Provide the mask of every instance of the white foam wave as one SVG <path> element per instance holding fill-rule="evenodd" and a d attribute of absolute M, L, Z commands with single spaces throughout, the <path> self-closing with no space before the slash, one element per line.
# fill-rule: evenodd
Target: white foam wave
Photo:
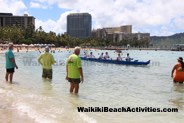
<path fill-rule="evenodd" d="M 90 117 L 84 113 L 79 113 L 80 118 L 86 122 L 89 123 L 97 123 L 97 121 L 91 117 Z"/>
<path fill-rule="evenodd" d="M 16 109 L 17 109 L 19 114 L 22 115 L 26 115 L 35 120 L 35 122 L 42 123 L 57 123 L 57 122 L 51 119 L 50 119 L 46 116 L 45 115 L 38 112 L 29 106 L 23 103 L 18 103 L 14 105 Z"/>
<path fill-rule="evenodd" d="M 7 92 L 5 90 L 0 88 L 0 94 Z"/>

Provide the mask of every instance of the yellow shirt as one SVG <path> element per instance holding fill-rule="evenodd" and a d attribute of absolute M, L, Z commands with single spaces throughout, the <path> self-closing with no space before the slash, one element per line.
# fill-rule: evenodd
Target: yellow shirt
<path fill-rule="evenodd" d="M 43 69 L 52 69 L 52 66 L 55 62 L 54 58 L 52 54 L 48 52 L 44 52 L 46 53 L 41 54 L 38 59 L 38 62 L 42 65 Z"/>
<path fill-rule="evenodd" d="M 68 71 L 68 77 L 71 78 L 75 78 L 73 79 L 80 78 L 80 73 L 79 68 L 82 68 L 81 63 L 81 61 L 80 57 L 75 54 L 71 54 L 73 55 L 70 55 L 67 61 Z"/>

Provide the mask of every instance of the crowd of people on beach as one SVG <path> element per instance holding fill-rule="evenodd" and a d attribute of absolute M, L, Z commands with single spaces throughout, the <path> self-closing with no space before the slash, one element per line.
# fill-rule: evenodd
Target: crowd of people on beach
<path fill-rule="evenodd" d="M 70 81 L 70 92 L 73 93 L 73 92 L 77 94 L 79 90 L 79 83 L 83 83 L 84 79 L 81 61 L 80 57 L 79 57 L 81 49 L 80 47 L 75 47 L 73 53 L 68 57 L 66 65 L 66 81 L 67 79 L 69 83 Z M 55 60 L 52 54 L 53 53 L 48 52 L 50 51 L 50 49 L 47 45 L 44 52 L 38 51 L 41 53 L 39 57 L 38 56 L 38 61 L 41 65 L 43 70 L 42 71 L 42 77 L 45 78 L 52 79 L 53 70 L 52 69 L 52 65 L 54 65 L 56 61 Z M 5 77 L 6 81 L 12 83 L 13 77 L 14 72 L 15 72 L 14 68 L 18 69 L 18 67 L 16 63 L 14 53 L 12 52 L 13 50 L 13 45 L 11 42 L 8 46 L 8 50 L 5 52 L 6 66 L 6 73 Z M 173 78 L 174 83 L 180 82 L 178 83 L 182 84 L 184 81 L 184 64 L 182 56 L 177 59 L 178 63 L 173 67 L 171 74 L 172 79 Z M 102 59 L 107 60 L 112 59 L 109 55 L 107 51 L 105 54 L 105 56 L 102 52 L 100 55 L 97 59 Z M 93 54 L 93 52 L 90 52 L 90 54 L 88 56 L 85 51 L 84 53 L 84 57 L 89 58 L 96 58 Z M 121 61 L 123 60 L 123 58 L 119 52 L 116 60 Z M 130 61 L 133 59 L 131 58 L 130 57 L 128 52 L 127 55 L 125 58 L 126 61 Z"/>

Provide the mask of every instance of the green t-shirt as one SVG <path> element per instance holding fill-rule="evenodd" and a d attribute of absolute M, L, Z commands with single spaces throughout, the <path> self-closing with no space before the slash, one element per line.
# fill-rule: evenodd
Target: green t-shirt
<path fill-rule="evenodd" d="M 80 73 L 79 68 L 82 68 L 81 64 L 81 60 L 80 57 L 75 54 L 71 54 L 73 55 L 70 55 L 67 61 L 68 71 L 68 77 L 71 78 L 75 78 L 73 79 L 77 78 L 80 78 Z"/>
<path fill-rule="evenodd" d="M 52 69 L 52 66 L 55 62 L 54 58 L 52 54 L 48 52 L 44 52 L 46 53 L 41 54 L 38 59 L 38 61 L 42 66 L 44 69 Z"/>
<path fill-rule="evenodd" d="M 12 50 L 8 50 L 5 54 L 6 62 L 6 69 L 10 69 L 15 67 L 14 64 L 9 60 L 12 58 L 14 58 L 14 54 L 13 54 Z"/>

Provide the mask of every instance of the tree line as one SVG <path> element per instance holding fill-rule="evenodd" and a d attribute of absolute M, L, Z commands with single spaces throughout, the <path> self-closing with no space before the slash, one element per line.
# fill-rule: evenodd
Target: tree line
<path fill-rule="evenodd" d="M 10 41 L 14 43 L 15 44 L 54 44 L 57 46 L 61 46 L 65 47 L 66 46 L 70 47 L 81 46 L 86 47 L 84 46 L 92 47 L 96 47 L 115 46 L 125 46 L 129 45 L 133 47 L 148 47 L 149 43 L 149 40 L 145 39 L 137 40 L 137 38 L 131 39 L 123 39 L 123 40 L 118 42 L 114 42 L 110 40 L 107 40 L 99 38 L 92 38 L 92 37 L 84 39 L 80 39 L 78 38 L 72 37 L 66 34 L 57 34 L 54 32 L 53 31 L 47 32 L 44 31 L 41 26 L 39 28 L 35 29 L 34 26 L 30 26 L 27 28 L 26 28 L 19 26 L 13 26 L 9 27 L 0 27 L 0 39 L 6 41 Z"/>

